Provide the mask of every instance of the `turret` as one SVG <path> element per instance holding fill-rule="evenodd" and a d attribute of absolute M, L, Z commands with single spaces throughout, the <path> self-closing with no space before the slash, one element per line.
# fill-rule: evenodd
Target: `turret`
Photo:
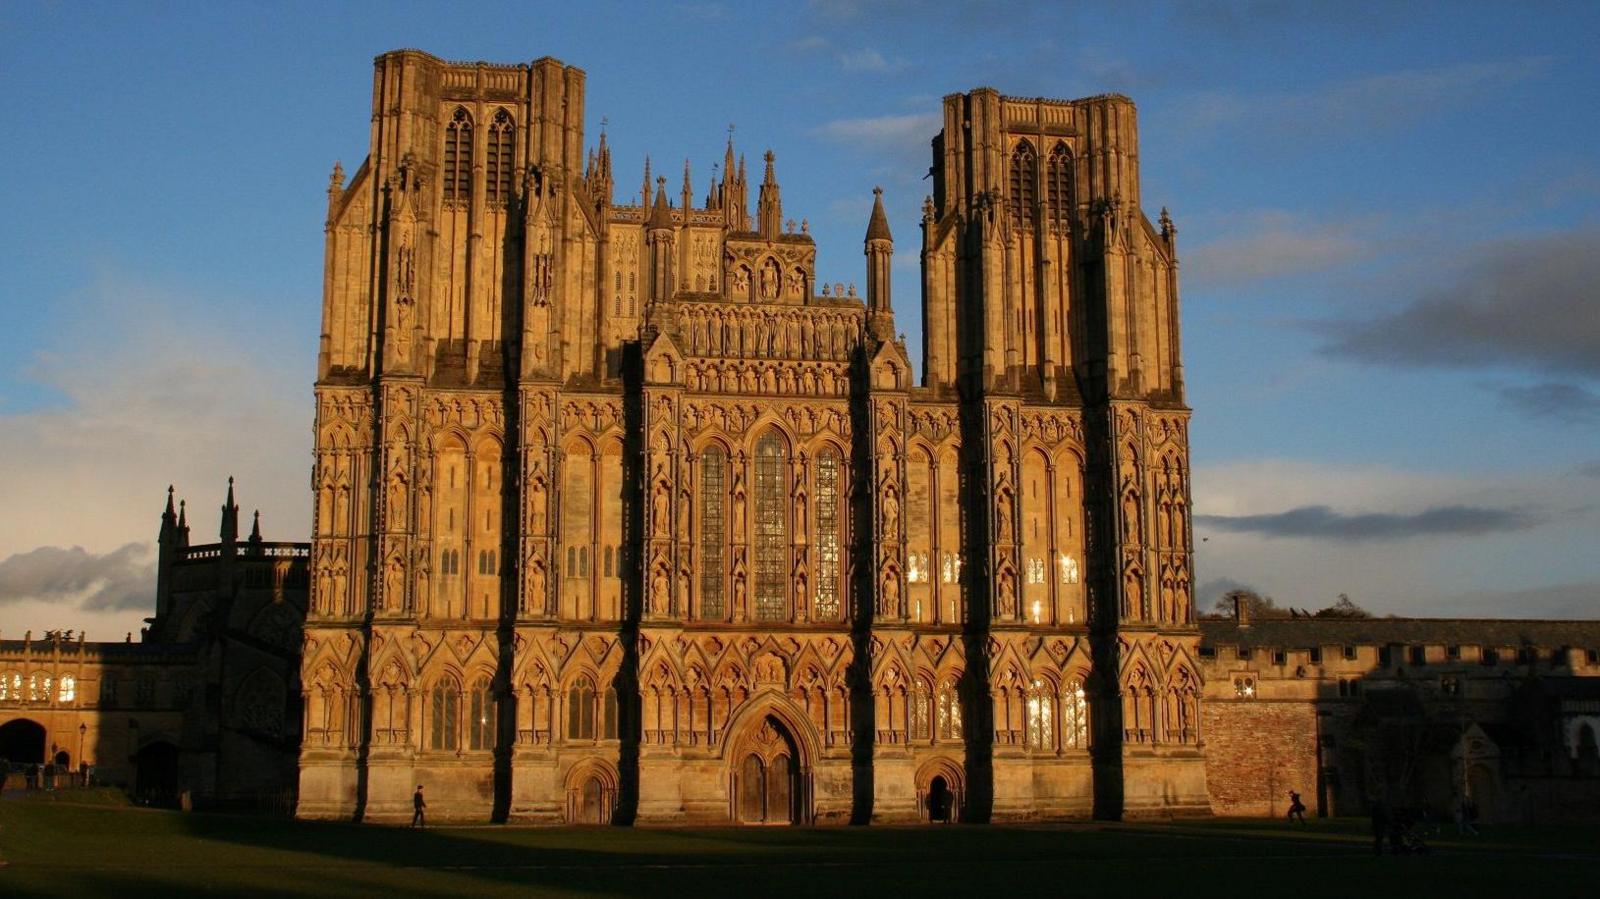
<path fill-rule="evenodd" d="M 867 298 L 869 309 L 874 313 L 892 314 L 891 295 L 891 261 L 893 253 L 893 241 L 882 202 L 882 187 L 874 187 L 874 203 L 864 241 L 864 251 L 867 261 Z"/>
<path fill-rule="evenodd" d="M 663 301 L 671 298 L 673 291 L 673 261 L 674 227 L 671 209 L 665 193 L 665 178 L 659 176 L 653 206 L 646 223 L 646 241 L 650 251 L 650 286 L 649 300 L 654 301 Z"/>
<path fill-rule="evenodd" d="M 260 527 L 260 514 L 259 510 L 255 510 L 253 514 L 253 520 L 251 533 L 247 541 L 252 544 L 261 544 L 263 540 Z"/>

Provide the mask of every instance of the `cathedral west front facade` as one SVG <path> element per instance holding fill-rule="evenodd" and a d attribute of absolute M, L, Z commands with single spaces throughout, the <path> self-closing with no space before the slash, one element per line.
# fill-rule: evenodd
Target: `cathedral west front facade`
<path fill-rule="evenodd" d="M 809 822 L 1044 819 L 1209 812 L 1201 714 L 1175 229 L 1142 213 L 1135 108 L 1127 98 L 1019 99 L 985 89 L 946 97 L 918 239 L 921 285 L 891 284 L 894 238 L 880 198 L 865 226 L 863 289 L 819 281 L 813 237 L 787 217 L 772 152 L 748 168 L 731 143 L 707 191 L 645 173 L 637 203 L 619 203 L 607 139 L 586 141 L 583 72 L 548 58 L 522 65 L 455 64 L 409 49 L 376 59 L 369 156 L 348 178 L 337 167 L 330 183 L 316 417 L 311 592 L 299 679 L 304 700 L 297 811 L 303 816 L 401 820 L 419 783 L 436 818 L 565 822 Z M 918 384 L 895 319 L 920 292 L 924 335 Z"/>

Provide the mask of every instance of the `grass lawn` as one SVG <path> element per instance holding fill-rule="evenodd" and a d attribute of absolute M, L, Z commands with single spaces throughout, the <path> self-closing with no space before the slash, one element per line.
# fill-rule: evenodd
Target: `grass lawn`
<path fill-rule="evenodd" d="M 113 797 L 66 793 L 55 797 L 7 795 L 0 806 L 0 895 L 372 895 L 377 894 L 720 895 L 738 892 L 767 895 L 1240 895 L 1579 895 L 1591 888 L 1600 872 L 1600 847 L 1593 829 L 1493 831 L 1475 840 L 1436 839 L 1430 857 L 1372 857 L 1363 821 L 1319 821 L 1294 830 L 1279 822 L 1227 821 L 1118 825 L 691 829 L 440 827 L 421 830 L 141 809 L 118 804 Z"/>

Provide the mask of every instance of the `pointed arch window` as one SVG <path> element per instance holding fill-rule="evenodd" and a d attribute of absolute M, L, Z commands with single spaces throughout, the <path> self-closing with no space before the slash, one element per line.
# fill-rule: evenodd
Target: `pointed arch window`
<path fill-rule="evenodd" d="M 783 442 L 777 433 L 768 430 L 756 444 L 754 482 L 755 528 L 755 603 L 754 618 L 771 622 L 788 618 L 786 591 L 789 576 L 788 561 L 790 546 L 787 523 L 785 476 L 785 454 Z"/>
<path fill-rule="evenodd" d="M 506 109 L 498 109 L 490 125 L 486 143 L 486 199 L 491 203 L 504 204 L 510 199 L 512 190 L 512 174 L 514 163 L 514 124 Z"/>
<path fill-rule="evenodd" d="M 918 677 L 914 686 L 909 708 L 909 731 L 911 739 L 925 741 L 931 739 L 932 709 L 932 693 L 927 683 Z"/>
<path fill-rule="evenodd" d="M 1069 221 L 1073 202 L 1072 181 L 1072 160 L 1070 152 L 1065 143 L 1057 143 L 1050 153 L 1046 169 L 1046 205 L 1052 226 L 1061 227 Z"/>
<path fill-rule="evenodd" d="M 841 459 L 838 452 L 830 447 L 823 450 L 817 458 L 815 516 L 817 554 L 815 616 L 819 620 L 837 620 L 840 614 L 839 592 L 840 558 L 839 493 Z"/>
<path fill-rule="evenodd" d="M 705 619 L 723 619 L 726 615 L 725 592 L 725 481 L 726 455 L 722 448 L 714 446 L 707 449 L 700 459 L 700 590 L 699 617 Z"/>
<path fill-rule="evenodd" d="M 486 678 L 480 678 L 475 684 L 471 693 L 468 725 L 469 741 L 469 749 L 476 751 L 492 750 L 495 746 L 496 718 L 496 709 L 490 681 Z"/>
<path fill-rule="evenodd" d="M 1064 748 L 1072 749 L 1088 749 L 1088 709 L 1085 690 L 1081 681 L 1073 680 L 1068 682 L 1062 696 L 1062 736 Z"/>
<path fill-rule="evenodd" d="M 577 679 L 568 690 L 568 722 L 567 735 L 570 740 L 592 740 L 595 736 L 595 690 L 592 682 L 585 676 Z"/>
<path fill-rule="evenodd" d="M 442 182 L 443 197 L 446 202 L 462 202 L 470 199 L 473 147 L 473 123 L 470 115 L 464 107 L 457 107 L 446 127 L 443 155 Z"/>
<path fill-rule="evenodd" d="M 1054 703 L 1052 693 L 1041 681 L 1035 680 L 1032 684 L 1028 694 L 1026 707 L 1027 721 L 1027 743 L 1030 748 L 1044 750 L 1053 749 L 1053 709 Z"/>
<path fill-rule="evenodd" d="M 948 680 L 940 687 L 937 699 L 937 739 L 942 740 L 960 740 L 962 736 L 962 715 L 959 694 L 954 680 Z"/>
<path fill-rule="evenodd" d="M 1037 154 L 1030 142 L 1024 140 L 1019 142 L 1012 154 L 1010 166 L 1010 190 L 1009 197 L 1013 219 L 1020 225 L 1028 226 L 1033 223 L 1034 210 L 1037 203 Z"/>
<path fill-rule="evenodd" d="M 436 683 L 431 696 L 431 711 L 430 748 L 434 750 L 453 751 L 459 747 L 459 733 L 458 728 L 460 705 L 460 689 L 458 684 L 447 676 Z"/>

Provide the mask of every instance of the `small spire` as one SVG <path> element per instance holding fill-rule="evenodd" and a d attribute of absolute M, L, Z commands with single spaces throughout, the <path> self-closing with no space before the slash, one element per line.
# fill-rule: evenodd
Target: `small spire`
<path fill-rule="evenodd" d="M 650 157 L 646 154 L 644 166 L 643 184 L 640 202 L 642 206 L 646 206 L 650 205 L 651 199 L 651 164 Z"/>
<path fill-rule="evenodd" d="M 660 176 L 657 180 L 657 186 L 654 203 L 647 224 L 648 230 L 671 230 L 673 226 L 671 214 L 671 208 L 665 193 L 665 176 Z"/>
<path fill-rule="evenodd" d="M 925 197 L 922 207 L 922 217 L 925 224 L 932 223 L 935 219 L 935 209 L 932 197 L 929 195 Z"/>
<path fill-rule="evenodd" d="M 228 479 L 228 487 L 226 500 L 222 508 L 221 524 L 219 534 L 221 541 L 225 543 L 232 543 L 237 540 L 238 530 L 238 508 L 234 496 L 234 479 L 231 475 Z"/>
<path fill-rule="evenodd" d="M 181 529 L 187 529 L 188 525 L 186 519 L 186 500 L 179 500 L 179 510 L 178 527 Z"/>
<path fill-rule="evenodd" d="M 174 486 L 169 484 L 165 509 L 163 517 L 173 517 L 175 513 L 174 497 L 175 491 Z"/>
<path fill-rule="evenodd" d="M 865 241 L 869 244 L 875 241 L 887 241 L 892 243 L 892 238 L 882 200 L 883 191 L 881 187 L 873 187 L 874 201 L 865 238 Z"/>
<path fill-rule="evenodd" d="M 344 180 L 345 176 L 341 161 L 336 161 L 330 175 L 329 184 L 329 193 L 336 193 L 343 190 Z"/>
<path fill-rule="evenodd" d="M 765 165 L 764 184 L 775 184 L 774 166 L 775 156 L 774 152 L 769 148 L 764 154 Z"/>
<path fill-rule="evenodd" d="M 1170 242 L 1177 234 L 1177 229 L 1166 207 L 1162 207 L 1159 220 L 1161 236 Z"/>
<path fill-rule="evenodd" d="M 253 512 L 253 519 L 252 530 L 249 539 L 251 543 L 258 543 L 262 542 L 262 537 L 260 527 L 260 513 L 258 509 Z"/>
<path fill-rule="evenodd" d="M 684 167 L 682 188 L 682 192 L 685 198 L 691 197 L 693 192 L 691 177 L 691 170 L 690 161 L 687 157 L 684 162 Z"/>

